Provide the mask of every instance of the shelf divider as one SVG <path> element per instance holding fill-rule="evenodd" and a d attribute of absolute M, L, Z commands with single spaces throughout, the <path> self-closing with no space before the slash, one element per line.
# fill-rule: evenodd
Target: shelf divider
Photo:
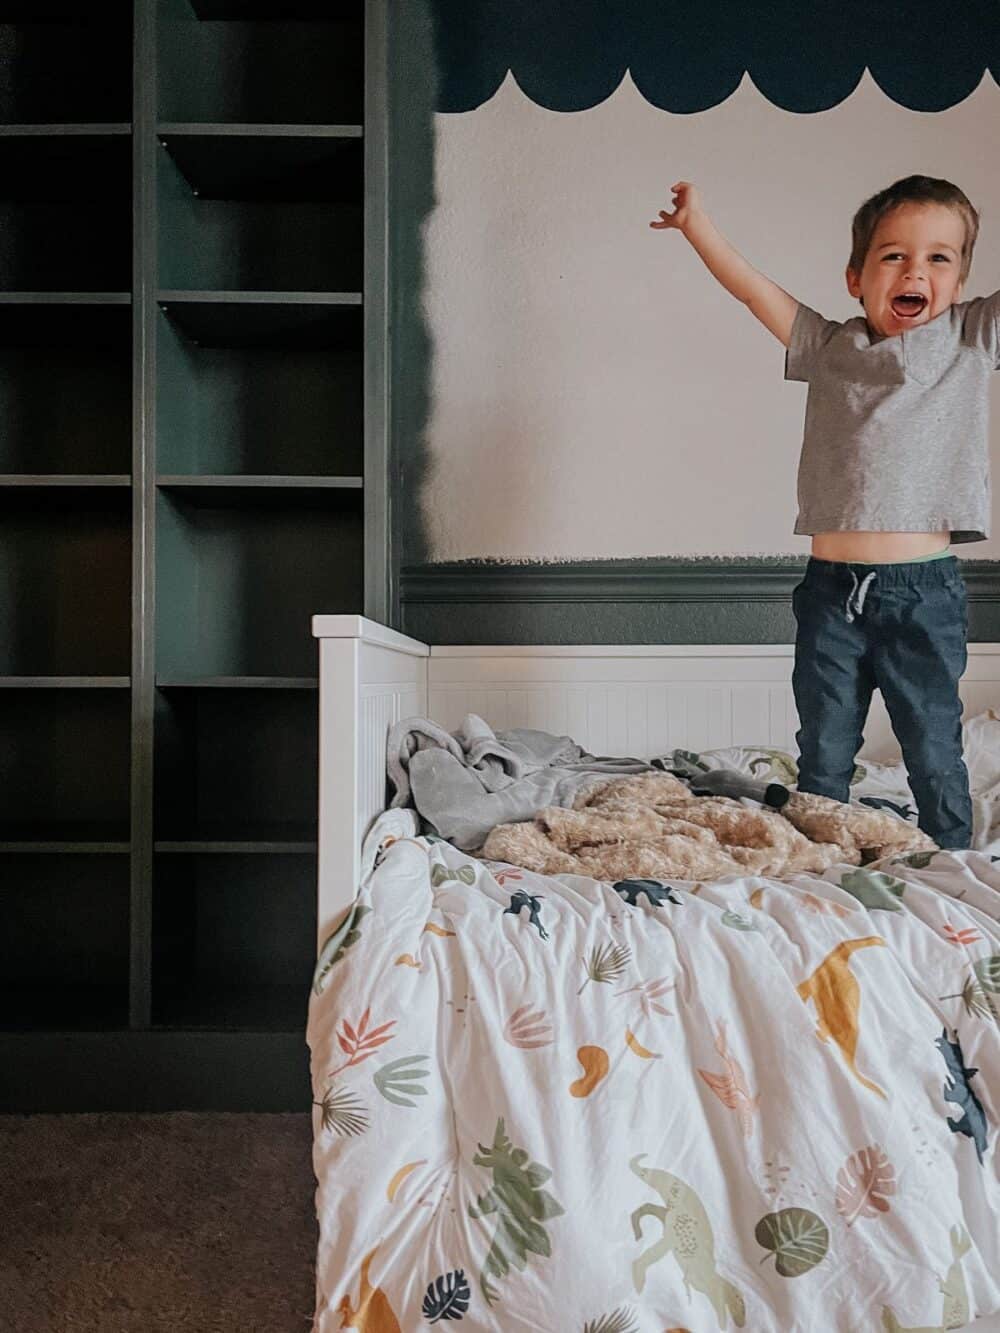
<path fill-rule="evenodd" d="M 133 362 L 133 490 L 132 665 L 131 840 L 129 1025 L 133 1029 L 150 1029 L 152 1012 L 153 894 L 153 823 L 155 620 L 156 580 L 155 556 L 156 458 L 156 292 L 158 284 L 156 158 L 158 147 L 155 137 L 158 83 L 157 0 L 135 0 L 133 43 Z"/>
<path fill-rule="evenodd" d="M 9 487 L 76 487 L 80 488 L 97 487 L 126 487 L 131 485 L 131 476 L 127 474 L 59 474 L 35 475 L 14 473 L 0 475 L 0 486 Z"/>
<path fill-rule="evenodd" d="M 203 689 L 207 688 L 230 689 L 248 689 L 313 690 L 318 689 L 318 677 L 235 676 L 221 676 L 157 677 L 156 687 L 160 689 Z"/>
<path fill-rule="evenodd" d="M 19 689 L 38 689 L 42 688 L 65 689 L 128 689 L 132 683 L 129 676 L 23 676 L 7 675 L 0 677 L 0 688 Z"/>

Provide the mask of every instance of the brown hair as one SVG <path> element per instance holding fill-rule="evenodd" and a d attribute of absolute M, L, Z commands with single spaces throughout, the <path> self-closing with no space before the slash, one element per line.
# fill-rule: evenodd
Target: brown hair
<path fill-rule="evenodd" d="M 971 267 L 973 251 L 979 228 L 979 214 L 961 189 L 947 180 L 918 175 L 912 175 L 895 182 L 866 200 L 857 211 L 852 221 L 852 249 L 848 266 L 860 275 L 875 231 L 881 219 L 901 204 L 912 203 L 922 204 L 935 203 L 952 208 L 962 217 L 965 225 L 965 240 L 962 247 L 960 281 L 964 283 Z"/>

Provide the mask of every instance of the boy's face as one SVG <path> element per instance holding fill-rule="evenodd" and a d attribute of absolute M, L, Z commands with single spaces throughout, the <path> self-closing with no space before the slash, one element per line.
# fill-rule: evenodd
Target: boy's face
<path fill-rule="evenodd" d="M 938 203 L 917 204 L 908 203 L 900 205 L 879 221 L 860 274 L 848 267 L 846 275 L 849 293 L 862 300 L 869 325 L 879 337 L 892 336 L 933 319 L 961 296 L 962 284 L 959 280 L 962 248 L 965 238 L 965 223 L 959 212 Z M 923 301 L 899 301 L 899 297 L 914 294 L 924 297 Z"/>

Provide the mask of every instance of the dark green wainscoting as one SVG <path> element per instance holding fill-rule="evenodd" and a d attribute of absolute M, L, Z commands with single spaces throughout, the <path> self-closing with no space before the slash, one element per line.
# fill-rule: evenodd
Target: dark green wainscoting
<path fill-rule="evenodd" d="M 806 558 L 781 557 L 773 559 L 619 560 L 546 563 L 454 562 L 403 566 L 400 582 L 403 632 L 431 644 L 770 643 L 792 643 L 796 634 L 790 594 L 804 572 Z M 1000 562 L 961 560 L 970 606 L 969 642 L 1000 640 Z"/>

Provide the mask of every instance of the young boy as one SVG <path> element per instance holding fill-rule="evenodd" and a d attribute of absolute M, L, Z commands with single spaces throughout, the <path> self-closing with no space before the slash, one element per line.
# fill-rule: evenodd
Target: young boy
<path fill-rule="evenodd" d="M 649 226 L 681 230 L 714 276 L 786 346 L 784 378 L 809 382 L 797 491 L 799 510 L 794 532 L 812 535 L 811 556 L 791 599 L 797 624 L 793 687 L 799 719 L 799 789 L 845 801 L 873 690 L 881 690 L 917 805 L 919 826 L 942 848 L 971 848 L 972 813 L 967 770 L 963 758 L 959 681 L 967 665 L 968 610 L 964 579 L 948 543 L 984 540 L 989 535 L 991 494 L 988 443 L 988 376 L 1000 366 L 1000 293 L 959 303 L 978 233 L 979 216 L 961 189 L 944 180 L 910 175 L 868 199 L 854 216 L 846 285 L 865 313 L 841 323 L 825 319 L 757 271 L 720 235 L 706 214 L 696 187 L 682 180 L 673 186 L 675 210 Z"/>

